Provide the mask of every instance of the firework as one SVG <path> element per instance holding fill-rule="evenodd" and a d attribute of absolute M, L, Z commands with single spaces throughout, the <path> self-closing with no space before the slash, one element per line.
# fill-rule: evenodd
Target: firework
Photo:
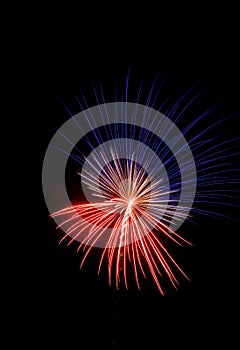
<path fill-rule="evenodd" d="M 215 191 L 216 185 L 220 188 L 223 183 L 234 184 L 235 180 L 221 169 L 225 156 L 222 145 L 215 143 L 216 137 L 202 140 L 202 137 L 219 124 L 219 121 L 192 136 L 188 142 L 185 137 L 198 124 L 218 107 L 211 107 L 197 117 L 180 131 L 176 125 L 185 111 L 200 94 L 191 95 L 192 88 L 169 107 L 164 101 L 158 109 L 154 108 L 159 91 L 154 95 L 156 79 L 150 89 L 145 105 L 139 103 L 140 87 L 136 103 L 127 102 L 128 92 L 128 74 L 125 94 L 123 102 L 105 103 L 101 87 L 102 104 L 96 94 L 97 106 L 84 108 L 80 100 L 76 99 L 82 111 L 68 120 L 55 134 L 49 146 L 45 157 L 43 171 L 43 188 L 50 215 L 65 234 L 60 242 L 68 238 L 68 244 L 79 241 L 79 247 L 83 252 L 81 268 L 94 247 L 102 248 L 98 269 L 99 274 L 103 264 L 103 260 L 107 258 L 109 282 L 119 288 L 122 269 L 125 287 L 129 288 L 129 268 L 132 268 L 137 287 L 141 287 L 141 277 L 146 278 L 149 272 L 161 294 L 164 295 L 161 279 L 166 276 L 175 289 L 179 284 L 178 273 L 188 279 L 187 275 L 178 264 L 164 243 L 167 239 L 173 245 L 192 245 L 188 240 L 176 232 L 184 222 L 191 219 L 192 213 L 217 216 L 222 214 L 193 207 L 193 203 L 201 203 L 212 198 L 219 204 L 226 203 L 226 198 L 232 196 L 224 190 Z M 79 166 L 78 175 L 81 181 L 82 199 L 73 205 L 67 193 L 65 182 L 65 170 L 69 159 L 73 159 Z M 62 195 L 61 204 L 57 201 L 53 189 L 56 182 Z M 86 155 L 76 144 L 83 139 L 89 150 Z M 224 141 L 229 146 L 236 140 Z M 179 112 L 178 107 L 184 103 L 184 108 Z"/>

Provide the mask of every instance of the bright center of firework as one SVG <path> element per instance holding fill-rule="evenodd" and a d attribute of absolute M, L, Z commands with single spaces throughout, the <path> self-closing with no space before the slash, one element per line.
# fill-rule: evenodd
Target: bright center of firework
<path fill-rule="evenodd" d="M 132 198 L 131 197 L 128 201 L 128 207 L 132 207 L 132 206 L 134 203 L 134 199 Z"/>
<path fill-rule="evenodd" d="M 134 204 L 135 200 L 135 196 L 136 194 L 134 188 L 136 187 L 134 183 L 135 182 L 130 179 L 124 179 L 120 184 L 119 190 L 120 198 L 120 202 L 122 199 L 124 206 L 125 204 L 126 209 L 128 208 L 130 209 Z"/>
<path fill-rule="evenodd" d="M 137 207 L 137 198 L 139 195 L 137 190 L 137 186 L 136 181 L 135 181 L 131 179 L 125 179 L 120 182 L 119 191 L 119 198 L 114 198 L 114 202 L 115 200 L 118 206 L 119 204 L 120 214 L 124 215 L 123 219 L 124 223 L 123 224 L 134 218 L 133 212 Z"/>

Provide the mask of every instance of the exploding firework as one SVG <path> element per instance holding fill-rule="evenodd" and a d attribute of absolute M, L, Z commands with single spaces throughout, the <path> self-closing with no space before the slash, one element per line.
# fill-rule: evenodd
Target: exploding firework
<path fill-rule="evenodd" d="M 221 143 L 216 143 L 216 137 L 202 138 L 218 125 L 218 121 L 192 136 L 187 143 L 186 135 L 190 134 L 195 125 L 199 123 L 218 107 L 211 107 L 199 115 L 180 131 L 176 125 L 184 113 L 201 93 L 192 94 L 191 88 L 170 106 L 164 100 L 158 109 L 154 108 L 159 91 L 155 88 L 157 77 L 152 85 L 145 104 L 139 104 L 141 85 L 135 103 L 128 102 L 129 73 L 128 73 L 125 94 L 121 102 L 105 103 L 101 85 L 101 103 L 95 91 L 97 105 L 89 108 L 83 95 L 86 109 L 76 96 L 76 100 L 82 111 L 69 119 L 55 134 L 48 147 L 43 165 L 43 186 L 45 198 L 50 212 L 50 216 L 65 233 L 60 242 L 68 238 L 68 244 L 79 241 L 79 249 L 83 250 L 82 267 L 88 255 L 96 247 L 101 248 L 102 252 L 98 269 L 99 274 L 105 258 L 108 264 L 109 285 L 114 284 L 118 289 L 121 279 L 121 269 L 123 273 L 124 285 L 128 288 L 129 270 L 131 266 L 138 289 L 141 287 L 140 276 L 147 277 L 146 270 L 150 273 L 160 293 L 164 295 L 161 279 L 165 276 L 176 289 L 179 284 L 177 273 L 189 279 L 165 245 L 166 240 L 180 246 L 192 243 L 176 232 L 185 221 L 190 219 L 193 213 L 217 217 L 220 213 L 194 207 L 193 203 L 203 203 L 212 199 L 219 204 L 226 203 L 227 198 L 231 198 L 230 189 L 221 189 L 222 184 L 234 184 L 236 180 L 229 177 L 230 171 L 222 170 L 223 161 L 226 157 L 223 146 L 230 146 L 237 140 L 231 139 Z M 77 173 L 81 184 L 77 190 L 81 194 L 78 203 L 73 204 L 69 197 L 65 182 L 65 171 L 70 158 L 78 165 Z M 56 198 L 55 191 L 56 183 L 61 194 L 61 204 Z M 179 105 L 185 106 L 179 111 Z M 216 185 L 220 187 L 216 194 Z M 81 139 L 81 146 L 77 145 Z M 231 157 L 232 152 L 226 156 Z"/>

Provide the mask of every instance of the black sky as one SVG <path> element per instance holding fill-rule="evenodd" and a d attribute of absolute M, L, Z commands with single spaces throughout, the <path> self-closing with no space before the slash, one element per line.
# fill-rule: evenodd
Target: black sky
<path fill-rule="evenodd" d="M 166 35 L 156 35 L 147 41 L 133 35 L 125 41 L 88 40 L 88 45 L 73 44 L 60 36 L 50 46 L 45 47 L 43 42 L 27 49 L 16 42 L 17 53 L 15 58 L 10 54 L 6 87 L 8 96 L 6 133 L 12 137 L 5 148 L 6 167 L 4 171 L 9 184 L 8 225 L 4 232 L 7 242 L 2 248 L 4 259 L 2 280 L 4 296 L 7 341 L 10 349 L 12 344 L 22 345 L 34 349 L 36 345 L 57 347 L 65 343 L 67 349 L 94 349 L 98 347 L 104 349 L 113 349 L 113 340 L 119 343 L 119 348 L 127 349 L 131 346 L 146 345 L 148 349 L 169 348 L 166 344 L 190 347 L 218 346 L 224 342 L 230 349 L 237 340 L 237 320 L 239 308 L 238 265 L 238 230 L 239 224 L 236 220 L 222 221 L 211 219 L 200 220 L 194 232 L 188 232 L 197 244 L 192 248 L 183 248 L 178 257 L 191 275 L 192 282 L 184 281 L 177 292 L 170 289 L 165 297 L 161 297 L 152 282 L 145 281 L 140 292 L 136 289 L 117 294 L 109 287 L 104 273 L 98 277 L 94 256 L 83 270 L 79 271 L 80 256 L 76 252 L 76 247 L 57 246 L 61 234 L 55 230 L 55 224 L 49 220 L 41 189 L 41 174 L 43 158 L 48 144 L 53 134 L 52 127 L 58 127 L 69 118 L 59 101 L 64 101 L 77 112 L 76 106 L 72 103 L 72 91 L 80 86 L 90 104 L 94 103 L 91 81 L 101 80 L 106 89 L 106 95 L 110 100 L 112 82 L 116 79 L 124 81 L 129 64 L 137 78 L 132 80 L 132 86 L 136 87 L 142 77 L 148 82 L 160 69 L 168 75 L 169 82 L 174 82 L 173 93 L 179 93 L 196 80 L 204 84 L 211 82 L 215 87 L 207 94 L 206 103 L 220 99 L 224 100 L 223 114 L 239 111 L 239 84 L 240 74 L 236 27 L 235 22 L 228 20 L 223 27 L 221 20 L 217 25 L 200 30 L 195 30 L 190 36 L 191 28 L 174 32 L 167 41 Z M 239 136 L 239 114 L 226 127 L 228 132 Z M 223 212 L 238 217 L 239 209 L 226 207 Z M 186 226 L 186 231 L 194 230 L 192 226 Z M 226 131 L 223 124 L 221 131 Z"/>

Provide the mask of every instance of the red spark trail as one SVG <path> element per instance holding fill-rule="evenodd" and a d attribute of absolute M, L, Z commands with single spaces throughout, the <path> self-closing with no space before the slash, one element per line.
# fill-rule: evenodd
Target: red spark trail
<path fill-rule="evenodd" d="M 58 216 L 67 217 L 57 228 L 68 225 L 67 232 L 60 242 L 70 235 L 71 239 L 69 244 L 81 236 L 81 242 L 78 249 L 82 248 L 84 252 L 81 267 L 94 246 L 101 237 L 108 234 L 107 245 L 103 249 L 98 269 L 99 274 L 104 257 L 108 259 L 108 266 L 109 284 L 112 285 L 112 277 L 115 265 L 115 285 L 118 290 L 120 279 L 120 269 L 123 268 L 124 283 L 128 289 L 128 273 L 127 269 L 128 263 L 132 264 L 137 286 L 140 290 L 140 273 L 146 278 L 145 267 L 146 265 L 160 293 L 164 295 L 160 280 L 165 272 L 175 289 L 179 283 L 171 266 L 175 267 L 185 278 L 189 279 L 164 246 L 154 229 L 160 231 L 167 237 L 179 245 L 183 243 L 190 243 L 167 226 L 173 216 L 174 205 L 169 204 L 166 208 L 165 192 L 161 185 L 161 179 L 151 181 L 143 168 L 139 168 L 131 158 L 124 167 L 115 153 L 114 161 L 107 164 L 101 175 L 98 186 L 94 177 L 94 165 L 89 162 L 89 170 L 81 175 L 89 189 L 93 190 L 93 195 L 102 199 L 96 203 L 85 203 L 65 208 L 50 215 L 52 217 Z M 181 213 L 178 209 L 177 218 L 181 218 Z M 111 234 L 107 231 L 111 227 Z M 184 206 L 181 210 L 184 215 Z M 104 154 L 101 154 L 104 162 Z"/>

